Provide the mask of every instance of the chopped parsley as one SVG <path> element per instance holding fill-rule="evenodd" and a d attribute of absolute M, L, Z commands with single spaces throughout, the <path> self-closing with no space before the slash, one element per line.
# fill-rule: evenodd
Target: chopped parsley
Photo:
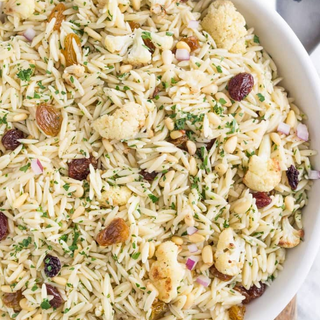
<path fill-rule="evenodd" d="M 19 170 L 25 172 L 29 169 L 31 165 L 30 164 L 29 162 L 28 164 L 20 168 Z"/>
<path fill-rule="evenodd" d="M 152 194 L 148 194 L 148 196 L 154 204 L 155 203 L 160 199 Z"/>
<path fill-rule="evenodd" d="M 254 39 L 253 39 L 255 43 L 256 43 L 260 44 L 260 40 L 258 36 L 256 35 L 254 35 Z"/>
<path fill-rule="evenodd" d="M 26 81 L 26 82 L 30 81 L 31 75 L 32 75 L 32 71 L 29 67 L 28 69 L 24 69 L 20 70 L 17 74 L 18 78 L 22 81 Z"/>
<path fill-rule="evenodd" d="M 258 97 L 260 102 L 261 102 L 265 101 L 265 97 L 260 93 L 257 94 Z"/>
<path fill-rule="evenodd" d="M 131 254 L 131 258 L 135 259 L 136 261 L 138 259 L 141 253 L 140 252 L 136 252 L 136 253 Z"/>
<path fill-rule="evenodd" d="M 40 306 L 41 306 L 42 309 L 47 310 L 51 308 L 51 306 L 48 299 L 43 299 L 43 300 Z"/>

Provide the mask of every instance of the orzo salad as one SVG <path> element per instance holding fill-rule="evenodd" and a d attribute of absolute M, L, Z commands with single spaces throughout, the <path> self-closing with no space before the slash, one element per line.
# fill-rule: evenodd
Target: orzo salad
<path fill-rule="evenodd" d="M 230 0 L 65 0 L 5 0 L 1 2 L 0 31 L 0 319 L 66 320 L 123 319 L 166 320 L 187 319 L 244 320 L 247 303 L 261 296 L 283 268 L 287 249 L 295 247 L 303 240 L 302 209 L 307 203 L 311 180 L 320 178 L 319 172 L 311 168 L 310 157 L 317 153 L 309 147 L 309 133 L 304 121 L 306 117 L 282 87 L 275 63 L 260 43 L 260 39 Z"/>

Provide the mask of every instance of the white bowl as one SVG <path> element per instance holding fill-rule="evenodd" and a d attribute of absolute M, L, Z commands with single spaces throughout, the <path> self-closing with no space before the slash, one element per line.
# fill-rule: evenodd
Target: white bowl
<path fill-rule="evenodd" d="M 320 151 L 320 80 L 306 51 L 294 33 L 282 18 L 278 15 L 276 11 L 266 7 L 262 2 L 267 0 L 232 0 L 240 12 L 245 16 L 248 26 L 255 28 L 255 32 L 259 37 L 263 46 L 273 57 L 279 69 L 280 76 L 284 77 L 283 85 L 289 92 L 299 107 L 308 117 L 308 125 L 313 149 Z M 305 279 L 315 259 L 320 243 L 320 183 L 316 181 L 309 195 L 309 204 L 303 209 L 303 221 L 305 232 L 305 240 L 296 248 L 287 250 L 287 259 L 284 265 L 284 269 L 263 296 L 248 306 L 245 320 L 274 320 L 294 296 Z M 312 158 L 316 168 L 320 170 L 320 157 L 316 156 Z"/>

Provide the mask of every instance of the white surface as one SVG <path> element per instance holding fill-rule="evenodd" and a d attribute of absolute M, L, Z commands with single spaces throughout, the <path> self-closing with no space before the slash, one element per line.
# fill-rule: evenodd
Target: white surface
<path fill-rule="evenodd" d="M 307 53 L 293 32 L 274 10 L 266 8 L 264 0 L 233 0 L 236 5 L 246 18 L 248 25 L 254 26 L 264 46 L 274 58 L 281 74 L 285 79 L 283 84 L 289 91 L 303 111 L 309 116 L 309 129 L 312 137 L 320 137 L 320 131 L 319 121 L 320 117 L 320 80 Z M 320 215 L 319 211 L 320 203 L 320 183 L 316 182 L 309 194 L 309 204 L 304 211 L 305 241 L 298 247 L 288 251 L 287 260 L 284 267 L 285 271 L 280 273 L 279 277 L 260 299 L 258 299 L 249 306 L 246 320 L 273 320 L 283 309 L 296 293 L 304 281 L 317 254 L 320 241 Z M 320 150 L 320 140 L 314 139 L 312 144 L 313 148 Z M 319 320 L 319 313 L 314 316 L 308 315 L 306 319 L 311 320 Z M 319 154 L 314 160 L 315 164 L 320 162 Z"/>

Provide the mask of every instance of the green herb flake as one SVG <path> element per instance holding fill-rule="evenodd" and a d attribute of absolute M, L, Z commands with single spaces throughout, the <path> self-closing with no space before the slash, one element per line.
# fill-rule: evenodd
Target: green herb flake
<path fill-rule="evenodd" d="M 28 69 L 24 69 L 20 70 L 17 74 L 17 76 L 21 81 L 25 81 L 26 82 L 30 81 L 31 75 L 32 75 L 32 71 L 29 67 Z"/>
<path fill-rule="evenodd" d="M 42 309 L 47 310 L 51 308 L 51 306 L 48 299 L 43 299 L 43 300 L 40 306 Z"/>
<path fill-rule="evenodd" d="M 257 94 L 257 95 L 259 99 L 260 102 L 264 102 L 265 101 L 265 97 L 260 93 Z"/>
<path fill-rule="evenodd" d="M 155 203 L 160 199 L 152 194 L 148 194 L 148 196 L 154 204 Z"/>

